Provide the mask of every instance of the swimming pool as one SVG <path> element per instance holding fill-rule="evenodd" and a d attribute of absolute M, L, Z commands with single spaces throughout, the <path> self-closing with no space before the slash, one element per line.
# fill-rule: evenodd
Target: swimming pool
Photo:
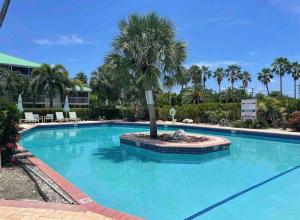
<path fill-rule="evenodd" d="M 152 220 L 203 219 L 300 219 L 300 168 L 300 141 L 278 138 L 218 132 L 203 130 L 184 129 L 197 133 L 223 136 L 231 141 L 230 150 L 200 155 L 164 155 L 119 144 L 119 136 L 124 133 L 146 131 L 147 126 L 139 126 L 111 124 L 107 125 L 71 126 L 37 128 L 24 134 L 20 144 L 42 160 L 101 205 Z M 161 126 L 160 130 L 173 130 Z"/>

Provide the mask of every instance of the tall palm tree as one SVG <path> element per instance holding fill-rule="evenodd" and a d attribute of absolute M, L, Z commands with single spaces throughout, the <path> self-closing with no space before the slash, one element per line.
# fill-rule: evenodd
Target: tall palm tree
<path fill-rule="evenodd" d="M 214 72 L 213 78 L 215 78 L 217 82 L 219 90 L 219 95 L 221 92 L 221 84 L 225 76 L 225 73 L 223 68 L 219 67 L 220 68 L 217 68 Z"/>
<path fill-rule="evenodd" d="M 237 65 L 229 65 L 227 69 L 226 70 L 226 76 L 228 79 L 228 80 L 231 84 L 231 89 L 235 88 L 234 87 L 234 83 L 238 80 L 240 79 L 241 69 L 242 68 Z"/>
<path fill-rule="evenodd" d="M 271 69 L 269 68 L 265 68 L 261 70 L 262 71 L 258 73 L 258 80 L 263 83 L 262 84 L 266 86 L 268 96 L 269 94 L 269 89 L 268 85 L 271 81 L 274 76 Z"/>
<path fill-rule="evenodd" d="M 300 77 L 300 64 L 297 62 L 293 62 L 292 64 L 291 62 L 290 70 L 292 77 L 294 80 L 294 97 L 296 100 L 297 96 L 297 81 Z"/>
<path fill-rule="evenodd" d="M 130 16 L 128 20 L 122 19 L 119 24 L 119 35 L 113 40 L 112 51 L 106 58 L 106 62 L 112 69 L 120 74 L 128 74 L 136 86 L 142 84 L 145 94 L 150 120 L 150 138 L 157 138 L 157 130 L 155 112 L 153 97 L 153 90 L 158 83 L 158 80 L 163 78 L 164 75 L 174 75 L 186 57 L 185 42 L 177 41 L 173 22 L 167 19 L 161 17 L 154 13 L 150 13 L 146 15 L 139 15 L 135 14 Z"/>
<path fill-rule="evenodd" d="M 251 74 L 247 71 L 243 71 L 240 76 L 240 80 L 242 81 L 243 89 L 246 90 L 246 89 L 251 81 Z"/>
<path fill-rule="evenodd" d="M 44 92 L 49 95 L 50 104 L 50 108 L 54 107 L 53 106 L 53 100 L 56 94 L 58 93 L 62 99 L 67 87 L 71 87 L 72 86 L 71 82 L 68 78 L 68 73 L 64 66 L 60 65 L 61 64 L 51 66 L 47 64 L 43 64 L 38 68 L 33 70 L 32 75 L 33 75 L 33 79 L 30 86 L 31 86 L 33 91 L 37 94 L 40 92 Z"/>
<path fill-rule="evenodd" d="M 87 85 L 88 78 L 87 75 L 86 76 L 84 72 L 80 72 L 76 74 L 74 78 L 77 80 L 81 81 L 84 85 Z"/>
<path fill-rule="evenodd" d="M 5 18 L 10 2 L 10 0 L 4 0 L 0 13 L 0 28 L 1 28 Z"/>
<path fill-rule="evenodd" d="M 194 86 L 201 86 L 202 84 L 202 72 L 201 68 L 197 65 L 192 65 L 188 70 L 188 74 L 191 78 L 192 80 L 192 84 L 193 82 Z"/>
<path fill-rule="evenodd" d="M 272 66 L 272 71 L 277 75 L 280 77 L 280 94 L 283 95 L 283 76 L 287 73 L 289 72 L 290 63 L 289 63 L 288 59 L 283 57 L 279 57 L 274 60 L 271 66 Z"/>
<path fill-rule="evenodd" d="M 184 67 L 179 67 L 177 71 L 175 76 L 176 82 L 177 84 L 181 85 L 181 89 L 182 91 L 185 85 L 186 88 L 188 84 L 191 80 L 190 75 L 189 77 L 188 70 Z"/>
<path fill-rule="evenodd" d="M 206 86 L 206 81 L 211 78 L 212 73 L 210 72 L 212 71 L 210 71 L 208 66 L 204 66 L 204 64 L 201 68 L 203 76 L 203 87 L 205 90 Z"/>
<path fill-rule="evenodd" d="M 163 79 L 163 86 L 168 89 L 168 94 L 169 104 L 171 107 L 171 96 L 172 88 L 175 84 L 175 78 L 172 77 L 168 75 L 165 75 Z"/>

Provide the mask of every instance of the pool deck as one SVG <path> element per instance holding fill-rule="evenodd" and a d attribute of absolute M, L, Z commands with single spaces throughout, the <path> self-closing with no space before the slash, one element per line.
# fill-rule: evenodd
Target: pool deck
<path fill-rule="evenodd" d="M 33 201 L 14 201 L 0 200 L 0 219 L 59 219 L 103 219 L 107 220 L 114 219 L 142 219 L 135 216 L 132 216 L 118 211 L 103 207 L 95 202 L 56 172 L 51 168 L 36 157 L 29 157 L 29 160 L 32 162 L 55 182 L 63 190 L 73 198 L 79 205 L 66 205 Z M 245 133 L 272 136 L 282 136 L 284 137 L 300 139 L 300 133 L 275 129 L 247 129 L 243 128 L 221 127 L 217 125 L 201 124 L 190 124 L 166 122 L 158 121 L 158 125 L 167 127 L 169 126 L 173 126 L 181 128 L 192 128 L 205 129 L 217 131 L 222 131 L 234 133 L 238 133 L 242 132 Z M 102 124 L 111 123 L 139 125 L 146 125 L 150 122 L 126 122 L 119 120 L 115 120 L 111 121 L 88 121 L 72 123 L 71 122 L 63 123 L 51 123 L 29 124 L 20 124 L 24 129 L 22 132 L 29 130 L 39 125 L 46 126 L 51 126 L 75 124 Z"/>

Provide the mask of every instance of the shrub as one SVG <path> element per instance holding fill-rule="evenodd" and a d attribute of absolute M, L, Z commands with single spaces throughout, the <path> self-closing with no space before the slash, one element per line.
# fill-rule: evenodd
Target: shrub
<path fill-rule="evenodd" d="M 190 118 L 197 122 L 209 123 L 217 121 L 218 122 L 223 118 L 224 118 L 230 121 L 238 120 L 240 117 L 240 104 L 232 103 L 202 103 L 200 104 L 178 105 L 173 107 L 176 109 L 176 114 L 175 118 L 179 121 L 181 121 L 185 118 Z M 169 113 L 170 106 L 163 106 L 159 108 L 159 119 L 166 119 L 171 120 Z"/>
<path fill-rule="evenodd" d="M 253 120 L 255 121 L 249 120 L 238 120 L 231 123 L 231 125 L 232 127 L 241 128 L 259 129 L 267 128 L 269 127 L 268 123 L 262 120 Z"/>
<path fill-rule="evenodd" d="M 293 113 L 292 114 L 289 121 L 290 125 L 291 128 L 297 131 L 300 131 L 300 111 L 297 111 Z"/>
<path fill-rule="evenodd" d="M 1 160 L 1 164 L 4 164 L 12 160 L 14 154 L 16 151 L 16 143 L 18 140 L 19 136 L 17 128 L 17 122 L 18 124 L 20 114 L 15 105 L 10 104 L 6 101 L 0 100 L 0 142 Z"/>

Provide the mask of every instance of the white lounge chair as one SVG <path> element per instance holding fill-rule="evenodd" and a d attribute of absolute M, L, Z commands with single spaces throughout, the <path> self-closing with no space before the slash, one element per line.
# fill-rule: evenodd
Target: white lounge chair
<path fill-rule="evenodd" d="M 53 114 L 48 114 L 44 117 L 44 121 L 45 123 L 49 121 L 52 122 L 53 122 L 54 118 Z"/>
<path fill-rule="evenodd" d="M 25 119 L 21 120 L 22 122 L 29 123 L 38 123 L 39 121 L 40 120 L 36 120 L 34 117 L 33 113 L 31 112 L 25 112 L 24 115 L 25 115 Z"/>
<path fill-rule="evenodd" d="M 76 112 L 69 112 L 69 120 L 72 121 L 81 121 L 81 119 L 79 118 L 77 118 Z"/>
<path fill-rule="evenodd" d="M 191 119 L 186 118 L 181 122 L 189 124 L 194 122 L 193 121 L 192 119 Z"/>
<path fill-rule="evenodd" d="M 56 112 L 56 121 L 59 122 L 65 122 L 68 120 L 64 118 L 63 112 Z"/>

